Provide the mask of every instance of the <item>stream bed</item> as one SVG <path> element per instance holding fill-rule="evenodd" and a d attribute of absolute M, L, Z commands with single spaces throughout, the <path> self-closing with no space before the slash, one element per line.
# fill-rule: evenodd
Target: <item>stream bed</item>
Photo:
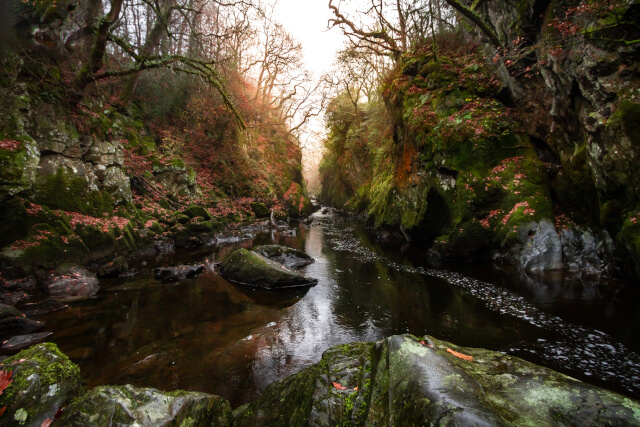
<path fill-rule="evenodd" d="M 639 399 L 640 388 L 640 293 L 635 286 L 613 281 L 574 280 L 559 274 L 537 279 L 487 265 L 447 264 L 440 270 L 428 269 L 424 249 L 406 244 L 377 242 L 359 222 L 339 217 L 315 214 L 311 225 L 299 224 L 289 231 L 260 232 L 243 239 L 226 239 L 196 253 L 183 252 L 140 264 L 141 274 L 131 281 L 111 280 L 101 282 L 101 289 L 96 298 L 69 303 L 70 309 L 46 316 L 46 330 L 54 333 L 51 339 L 80 367 L 89 387 L 107 384 L 130 384 L 167 390 L 184 389 L 223 395 L 235 407 L 254 399 L 268 384 L 319 361 L 324 350 L 332 346 L 353 341 L 375 341 L 393 334 L 431 335 L 460 345 L 491 349 L 511 354 Z M 205 256 L 220 261 L 237 248 L 274 243 L 304 250 L 317 261 L 303 269 L 306 275 L 318 279 L 318 285 L 308 288 L 267 291 L 232 284 L 215 273 L 204 273 L 194 279 L 164 284 L 153 278 L 154 263 L 161 265 L 203 261 Z"/>

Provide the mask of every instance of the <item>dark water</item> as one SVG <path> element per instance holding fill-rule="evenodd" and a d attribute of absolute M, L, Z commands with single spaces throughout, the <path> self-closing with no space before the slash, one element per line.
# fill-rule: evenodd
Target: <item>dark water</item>
<path fill-rule="evenodd" d="M 80 366 L 89 386 L 127 383 L 169 390 L 180 389 L 197 390 L 226 396 L 234 407 L 251 400 L 270 383 L 318 361 L 323 351 L 333 345 L 355 341 L 372 341 L 397 333 L 428 334 L 466 346 L 481 347 L 510 353 L 561 371 L 583 380 L 640 398 L 640 342 L 640 301 L 637 289 L 618 283 L 571 281 L 559 276 L 536 280 L 486 266 L 452 265 L 438 271 L 425 267 L 423 250 L 405 245 L 375 243 L 360 225 L 346 219 L 317 216 L 313 226 L 300 225 L 293 234 L 276 232 L 257 234 L 251 239 L 215 245 L 199 255 L 178 254 L 169 258 L 174 264 L 202 258 L 209 253 L 219 261 L 236 248 L 274 242 L 304 250 L 317 260 L 305 268 L 306 274 L 319 280 L 318 286 L 308 289 L 265 291 L 233 285 L 216 274 L 207 273 L 181 283 L 163 284 L 154 280 L 148 267 L 137 280 L 126 282 L 104 282 L 97 299 L 71 303 L 71 309 L 49 316 L 46 329 L 54 332 L 53 341 Z"/>

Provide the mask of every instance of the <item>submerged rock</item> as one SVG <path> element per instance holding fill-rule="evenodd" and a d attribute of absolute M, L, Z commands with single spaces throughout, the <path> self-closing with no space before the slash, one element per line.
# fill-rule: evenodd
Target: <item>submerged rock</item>
<path fill-rule="evenodd" d="M 277 288 L 300 286 L 307 286 L 317 284 L 317 279 L 308 278 L 296 272 L 290 270 L 277 262 L 271 260 L 257 253 L 248 251 L 244 249 L 239 249 L 234 252 L 221 264 L 220 269 L 221 274 L 226 278 L 234 282 L 272 289 Z"/>
<path fill-rule="evenodd" d="M 288 268 L 292 268 L 296 269 L 313 263 L 315 260 L 303 251 L 288 247 L 279 245 L 263 245 L 252 248 L 252 251 L 281 264 Z"/>
<path fill-rule="evenodd" d="M 202 426 L 206 425 L 215 426 L 232 426 L 231 408 L 228 401 L 222 397 L 198 392 L 187 392 L 183 391 L 167 392 L 149 388 L 137 388 L 130 385 L 124 386 L 106 386 L 96 387 L 82 397 L 76 400 L 66 408 L 56 425 L 81 426 L 93 425 L 98 426 L 116 425 L 121 426 Z"/>
<path fill-rule="evenodd" d="M 73 264 L 64 264 L 46 276 L 44 283 L 45 289 L 51 297 L 65 299 L 75 297 L 86 297 L 95 295 L 99 289 L 98 280 L 96 276 L 84 268 Z"/>
<path fill-rule="evenodd" d="M 0 396 L 0 408 L 6 406 L 6 410 L 0 421 L 6 426 L 40 426 L 47 421 L 52 422 L 59 410 L 64 407 L 75 397 L 84 392 L 79 368 L 74 364 L 51 343 L 45 343 L 33 346 L 3 361 L 0 369 L 5 372 L 12 372 L 10 378 L 11 382 Z"/>
<path fill-rule="evenodd" d="M 203 265 L 198 265 L 194 266 L 188 265 L 181 265 L 183 266 L 169 267 L 159 267 L 154 269 L 154 275 L 157 280 L 161 280 L 163 282 L 179 281 L 194 277 L 202 273 L 205 269 Z"/>
<path fill-rule="evenodd" d="M 270 386 L 253 402 L 237 409 L 235 413 L 237 426 L 271 425 L 557 425 L 569 422 L 574 425 L 631 425 L 640 423 L 640 402 L 580 381 L 551 370 L 502 353 L 482 349 L 464 348 L 428 337 L 422 340 L 406 335 L 390 337 L 376 343 L 355 343 L 333 347 L 326 352 L 320 362 Z"/>

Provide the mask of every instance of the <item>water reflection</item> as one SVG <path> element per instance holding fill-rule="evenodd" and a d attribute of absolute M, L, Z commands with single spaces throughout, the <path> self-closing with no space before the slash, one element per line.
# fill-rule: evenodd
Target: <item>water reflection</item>
<path fill-rule="evenodd" d="M 518 285 L 493 271 L 495 285 L 458 275 L 424 269 L 412 248 L 377 244 L 359 225 L 341 219 L 318 216 L 313 226 L 300 225 L 295 232 L 261 232 L 250 240 L 229 241 L 211 247 L 208 255 L 220 261 L 237 248 L 270 243 L 276 243 L 304 250 L 317 261 L 303 269 L 306 274 L 318 280 L 318 285 L 311 288 L 271 291 L 233 285 L 216 274 L 205 273 L 195 279 L 173 284 L 160 284 L 148 275 L 127 283 L 104 283 L 98 299 L 74 303 L 72 309 L 49 316 L 47 329 L 54 332 L 54 341 L 80 366 L 90 385 L 127 383 L 169 390 L 179 388 L 224 395 L 236 406 L 252 399 L 269 384 L 319 360 L 323 351 L 334 345 L 354 341 L 374 341 L 395 333 L 429 334 L 464 345 L 507 351 L 553 366 L 564 359 L 549 357 L 550 342 L 565 343 L 560 356 L 573 359 L 585 356 L 575 349 L 580 339 L 594 331 L 567 323 L 543 311 L 550 308 L 562 312 L 562 302 L 570 298 L 592 301 L 602 296 L 597 289 L 556 286 L 525 281 Z M 606 386 L 628 389 L 615 372 L 607 380 Z M 570 374 L 585 377 L 583 366 L 568 364 Z M 179 254 L 175 262 L 183 262 L 203 254 Z M 569 343 L 566 338 L 573 335 L 562 332 L 560 326 L 571 330 L 576 338 Z M 479 268 L 471 273 L 482 276 Z M 627 351 L 624 356 L 637 357 Z"/>

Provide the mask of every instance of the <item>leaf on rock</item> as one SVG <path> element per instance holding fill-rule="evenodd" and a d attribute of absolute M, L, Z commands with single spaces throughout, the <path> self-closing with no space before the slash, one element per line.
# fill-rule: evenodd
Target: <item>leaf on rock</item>
<path fill-rule="evenodd" d="M 342 386 L 340 383 L 334 382 L 332 383 L 335 388 L 339 390 L 344 390 L 348 387 Z"/>
<path fill-rule="evenodd" d="M 461 359 L 469 361 L 473 361 L 473 356 L 466 355 L 455 351 L 449 348 L 447 348 L 447 352 L 448 352 L 455 356 Z"/>
<path fill-rule="evenodd" d="M 41 426 L 42 427 L 49 427 L 53 421 L 53 420 L 49 418 L 44 421 L 43 422 Z"/>
<path fill-rule="evenodd" d="M 2 395 L 3 391 L 13 382 L 10 379 L 12 375 L 12 371 L 0 371 L 0 395 Z"/>

